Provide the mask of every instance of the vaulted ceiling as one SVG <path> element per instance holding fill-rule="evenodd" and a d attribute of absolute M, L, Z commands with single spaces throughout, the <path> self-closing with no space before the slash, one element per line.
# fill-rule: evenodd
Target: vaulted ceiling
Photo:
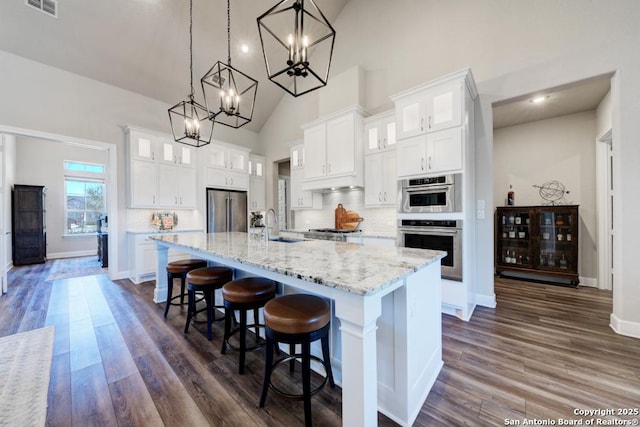
<path fill-rule="evenodd" d="M 0 49 L 30 59 L 140 94 L 167 103 L 167 108 L 186 98 L 190 91 L 189 72 L 189 0 L 59 0 L 57 19 L 25 5 L 25 0 L 2 0 L 0 6 Z M 278 2 L 274 0 L 231 0 L 231 54 L 233 66 L 259 81 L 255 112 L 252 122 L 246 125 L 247 130 L 259 131 L 282 96 L 290 96 L 267 79 L 256 22 L 256 18 Z M 215 62 L 227 60 L 226 0 L 193 0 L 193 40 L 194 84 L 197 98 L 202 101 L 200 79 Z M 317 4 L 330 22 L 334 21 L 348 0 L 316 0 Z M 241 51 L 242 43 L 249 47 L 247 54 Z"/>

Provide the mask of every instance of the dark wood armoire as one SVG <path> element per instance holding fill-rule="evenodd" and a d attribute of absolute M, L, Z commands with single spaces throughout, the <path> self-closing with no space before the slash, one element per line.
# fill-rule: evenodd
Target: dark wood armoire
<path fill-rule="evenodd" d="M 46 190 L 45 186 L 23 185 L 14 185 L 12 193 L 12 239 L 13 265 L 21 265 L 41 263 L 46 262 L 46 215 L 45 204 Z"/>

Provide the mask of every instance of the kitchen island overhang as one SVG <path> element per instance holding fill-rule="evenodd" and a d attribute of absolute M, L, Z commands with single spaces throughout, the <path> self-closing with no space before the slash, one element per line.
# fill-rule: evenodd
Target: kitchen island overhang
<path fill-rule="evenodd" d="M 443 252 L 408 248 L 367 246 L 350 243 L 312 240 L 293 243 L 266 241 L 246 233 L 200 233 L 202 234 L 153 236 L 158 249 L 157 276 L 154 300 L 161 303 L 166 297 L 167 278 L 164 273 L 168 259 L 168 248 L 172 248 L 241 271 L 245 274 L 266 277 L 298 290 L 323 296 L 332 300 L 336 322 L 332 320 L 332 363 L 337 383 L 342 385 L 343 425 L 377 425 L 377 410 L 402 425 L 411 425 L 417 416 L 442 366 L 440 260 L 447 254 Z"/>

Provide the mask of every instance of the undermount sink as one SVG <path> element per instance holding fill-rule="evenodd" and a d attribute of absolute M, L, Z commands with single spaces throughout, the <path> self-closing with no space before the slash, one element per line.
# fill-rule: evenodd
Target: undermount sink
<path fill-rule="evenodd" d="M 273 238 L 269 238 L 269 241 L 281 242 L 284 243 L 294 243 L 304 241 L 300 239 L 289 238 L 285 237 L 275 237 Z"/>

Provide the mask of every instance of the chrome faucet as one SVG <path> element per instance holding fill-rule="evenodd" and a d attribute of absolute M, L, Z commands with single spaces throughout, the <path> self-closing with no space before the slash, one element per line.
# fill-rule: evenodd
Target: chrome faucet
<path fill-rule="evenodd" d="M 270 238 L 274 238 L 279 236 L 279 233 L 278 220 L 276 212 L 273 208 L 269 208 L 266 213 L 265 216 L 265 240 L 269 240 Z M 271 212 L 273 213 L 274 225 L 274 232 L 270 234 L 269 217 L 269 213 Z"/>

